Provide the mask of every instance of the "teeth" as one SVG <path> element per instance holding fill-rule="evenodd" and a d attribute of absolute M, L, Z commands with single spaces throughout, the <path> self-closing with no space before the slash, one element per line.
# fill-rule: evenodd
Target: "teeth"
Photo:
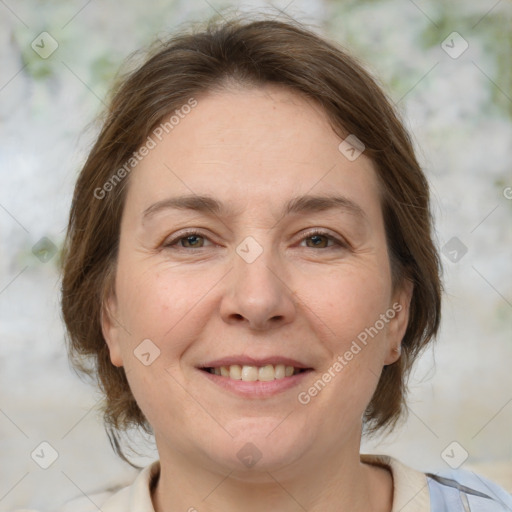
<path fill-rule="evenodd" d="M 242 366 L 238 365 L 223 366 L 216 368 L 209 368 L 210 373 L 236 380 L 240 380 L 249 382 L 260 381 L 271 381 L 276 379 L 280 379 L 292 376 L 300 371 L 292 366 L 287 366 L 282 364 L 273 365 L 269 364 L 261 367 L 246 365 Z"/>
<path fill-rule="evenodd" d="M 232 365 L 229 367 L 222 367 L 226 369 L 229 376 L 229 378 L 236 380 L 241 380 L 242 378 L 242 369 L 240 365 Z"/>
<path fill-rule="evenodd" d="M 276 379 L 280 379 L 285 377 L 285 365 L 281 364 L 279 364 L 275 366 L 275 377 Z"/>
<path fill-rule="evenodd" d="M 261 381 L 271 381 L 275 379 L 275 370 L 273 365 L 265 365 L 267 366 L 260 367 L 258 371 L 258 380 Z"/>
<path fill-rule="evenodd" d="M 253 366 L 245 366 L 245 364 L 242 368 L 242 374 L 241 372 L 242 381 L 257 381 L 258 379 L 258 368 Z"/>

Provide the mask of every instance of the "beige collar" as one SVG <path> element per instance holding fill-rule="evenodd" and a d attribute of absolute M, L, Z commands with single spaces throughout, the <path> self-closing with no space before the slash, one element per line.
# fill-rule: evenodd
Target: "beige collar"
<path fill-rule="evenodd" d="M 386 455 L 380 455 L 360 454 L 361 461 L 367 463 L 382 466 L 390 469 L 393 477 L 393 501 L 392 512 L 430 512 L 430 494 L 426 475 L 403 464 L 396 459 Z"/>
<path fill-rule="evenodd" d="M 379 455 L 361 454 L 361 462 L 382 466 L 390 469 L 393 477 L 393 501 L 392 512 L 430 512 L 430 494 L 426 475 L 407 466 L 387 455 Z M 121 490 L 109 498 L 101 508 L 102 512 L 155 512 L 153 507 L 150 490 L 150 486 L 154 478 L 159 474 L 161 463 L 157 460 L 142 470 L 132 485 Z"/>

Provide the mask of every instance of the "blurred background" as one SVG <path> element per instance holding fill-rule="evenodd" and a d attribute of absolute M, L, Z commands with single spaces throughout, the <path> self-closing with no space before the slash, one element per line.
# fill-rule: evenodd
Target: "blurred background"
<path fill-rule="evenodd" d="M 423 355 L 410 379 L 409 419 L 390 436 L 365 442 L 363 452 L 388 453 L 419 470 L 434 471 L 456 467 L 477 471 L 512 491 L 512 41 L 512 3 L 508 0 L 451 1 L 431 0 L 386 0 L 364 1 L 305 0 L 266 2 L 223 2 L 219 0 L 87 1 L 0 0 L 0 512 L 20 507 L 51 509 L 74 497 L 131 482 L 138 472 L 113 454 L 97 411 L 100 394 L 74 374 L 67 361 L 59 303 L 58 261 L 75 179 L 99 128 L 95 121 L 117 70 L 127 56 L 188 21 L 201 21 L 229 6 L 243 12 L 285 12 L 341 44 L 365 63 L 398 107 L 416 143 L 419 157 L 432 186 L 437 241 L 442 252 L 445 289 L 442 331 L 434 347 Z M 157 456 L 151 446 L 134 437 L 143 454 L 132 459 L 143 466 Z"/>

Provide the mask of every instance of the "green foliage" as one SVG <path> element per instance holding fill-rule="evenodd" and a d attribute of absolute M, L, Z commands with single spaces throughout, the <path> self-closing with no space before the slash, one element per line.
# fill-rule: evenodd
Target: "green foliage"
<path fill-rule="evenodd" d="M 116 70 L 116 66 L 118 66 L 119 62 L 113 59 L 108 55 L 104 54 L 95 59 L 91 64 L 91 77 L 95 83 L 105 84 L 109 83 L 113 80 Z"/>
<path fill-rule="evenodd" d="M 21 54 L 22 65 L 26 65 L 25 71 L 35 80 L 44 80 L 55 75 L 55 65 L 54 58 L 55 54 L 51 55 L 48 59 L 43 59 L 32 49 L 30 45 L 21 46 L 22 49 Z"/>
<path fill-rule="evenodd" d="M 488 59 L 486 72 L 492 80 L 489 84 L 493 104 L 512 119 L 512 74 L 510 65 L 512 52 L 512 33 L 510 29 L 512 20 L 512 14 L 506 15 L 496 11 L 472 13 L 466 13 L 462 4 L 445 4 L 436 0 L 431 3 L 442 5 L 437 16 L 431 19 L 436 23 L 429 23 L 417 41 L 425 50 L 436 46 L 453 31 L 459 32 L 471 44 L 478 42 Z"/>

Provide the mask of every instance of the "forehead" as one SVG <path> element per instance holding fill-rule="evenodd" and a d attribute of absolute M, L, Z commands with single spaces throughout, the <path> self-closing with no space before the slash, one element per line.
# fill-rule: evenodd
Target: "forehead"
<path fill-rule="evenodd" d="M 135 201 L 138 212 L 148 209 L 148 201 L 155 202 L 177 194 L 214 195 L 240 213 L 250 205 L 275 206 L 275 212 L 292 197 L 309 193 L 317 194 L 339 192 L 372 209 L 372 203 L 379 203 L 377 182 L 372 162 L 363 155 L 351 162 L 337 149 L 342 139 L 333 130 L 324 111 L 316 103 L 289 89 L 279 86 L 267 85 L 262 87 L 236 88 L 207 93 L 196 98 L 197 105 L 185 115 L 180 116 L 179 122 L 156 137 L 152 135 L 157 145 L 138 164 L 130 177 L 128 200 Z"/>
<path fill-rule="evenodd" d="M 337 146 L 337 137 L 333 132 L 326 115 L 319 105 L 302 95 L 290 89 L 275 85 L 268 84 L 263 86 L 250 88 L 234 87 L 221 91 L 209 92 L 198 98 L 198 105 L 180 123 L 179 135 L 194 144 L 195 149 L 200 148 L 204 154 L 229 154 L 236 161 L 247 162 L 256 157 L 255 163 L 268 162 L 275 158 L 285 157 L 288 162 L 293 155 L 293 162 L 309 161 L 314 152 L 323 151 L 327 157 L 332 148 Z"/>

